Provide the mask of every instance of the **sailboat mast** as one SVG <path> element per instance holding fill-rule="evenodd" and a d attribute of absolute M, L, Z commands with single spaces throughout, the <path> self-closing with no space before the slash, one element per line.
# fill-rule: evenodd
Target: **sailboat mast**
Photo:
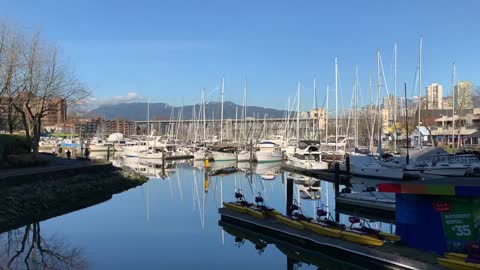
<path fill-rule="evenodd" d="M 238 119 L 238 105 L 236 106 L 235 119 L 234 135 L 234 141 L 237 142 L 237 129 L 238 125 L 237 127 Z"/>
<path fill-rule="evenodd" d="M 222 78 L 221 98 L 221 115 L 220 132 L 220 142 L 223 142 L 223 127 L 224 109 L 224 78 Z"/>
<path fill-rule="evenodd" d="M 377 97 L 377 107 L 378 127 L 378 133 L 377 152 L 380 156 L 381 154 L 382 149 L 381 140 L 381 134 L 382 130 L 381 121 L 380 99 L 381 94 L 381 90 L 380 71 L 380 51 L 381 50 L 377 49 Z"/>
<path fill-rule="evenodd" d="M 247 111 L 247 77 L 245 77 L 244 97 L 243 106 L 243 114 L 244 118 L 243 120 L 244 124 L 243 129 L 243 137 L 245 142 L 247 142 L 246 134 L 247 124 L 246 125 Z"/>
<path fill-rule="evenodd" d="M 418 107 L 419 105 L 418 112 L 418 146 L 421 146 L 421 136 L 420 132 L 421 116 L 421 110 L 422 104 L 421 100 L 422 82 L 422 36 L 420 35 L 419 55 L 419 80 L 418 84 L 419 92 L 419 100 Z"/>
<path fill-rule="evenodd" d="M 329 124 L 328 126 L 329 116 L 329 84 L 327 84 L 326 91 L 326 109 L 324 113 L 325 113 L 325 143 L 329 142 L 328 141 L 328 132 Z"/>
<path fill-rule="evenodd" d="M 338 66 L 337 57 L 335 57 L 335 150 L 337 153 L 338 149 Z"/>
<path fill-rule="evenodd" d="M 300 138 L 300 82 L 298 82 L 297 91 L 297 124 L 296 131 L 297 143 L 299 142 Z"/>
<path fill-rule="evenodd" d="M 452 84 L 451 82 L 452 88 L 452 148 L 454 148 L 455 144 L 455 122 L 454 118 L 455 114 L 455 92 L 454 85 L 456 77 L 456 67 L 455 63 L 453 63 L 452 78 Z"/>
<path fill-rule="evenodd" d="M 203 138 L 205 144 L 206 142 L 206 116 L 205 99 L 205 88 L 203 88 L 202 95 L 202 101 L 203 125 Z"/>
<path fill-rule="evenodd" d="M 394 135 L 394 148 L 396 152 L 397 150 L 397 132 L 396 128 L 397 116 L 397 44 L 395 41 L 394 48 L 394 111 L 393 115 Z"/>
<path fill-rule="evenodd" d="M 358 65 L 356 65 L 355 70 L 355 79 L 354 98 L 354 133 L 355 131 L 354 144 L 355 148 L 359 147 L 358 146 Z"/>
<path fill-rule="evenodd" d="M 315 117 L 315 113 L 318 116 L 317 106 L 316 89 L 316 77 L 314 77 L 314 86 L 313 84 L 314 92 L 314 111 L 314 116 L 312 121 L 313 135 L 313 139 L 316 139 L 316 120 L 318 123 L 318 118 L 319 117 Z"/>
<path fill-rule="evenodd" d="M 150 133 L 150 119 L 149 104 L 149 99 L 147 96 L 147 135 L 151 134 Z"/>
<path fill-rule="evenodd" d="M 372 109 L 373 107 L 373 88 L 372 77 L 370 73 L 369 76 L 369 86 L 370 100 L 370 104 L 369 115 L 371 118 L 371 126 L 370 145 L 370 151 L 373 152 L 374 143 L 374 139 L 375 119 L 376 119 Z"/>

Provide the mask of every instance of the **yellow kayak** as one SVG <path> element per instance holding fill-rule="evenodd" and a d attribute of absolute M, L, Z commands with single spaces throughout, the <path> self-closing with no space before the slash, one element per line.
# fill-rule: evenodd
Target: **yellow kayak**
<path fill-rule="evenodd" d="M 274 209 L 272 209 L 266 212 L 268 216 L 274 217 L 274 216 L 278 215 L 282 215 L 280 212 Z"/>
<path fill-rule="evenodd" d="M 383 232 L 379 232 L 378 235 L 382 238 L 388 241 L 400 241 L 401 239 L 401 237 L 397 235 L 393 234 L 391 234 Z"/>
<path fill-rule="evenodd" d="M 385 243 L 383 241 L 375 237 L 370 236 L 365 234 L 356 233 L 351 231 L 345 230 L 346 231 L 341 231 L 341 237 L 346 240 L 348 241 L 357 243 L 362 245 L 373 246 L 381 246 Z"/>
<path fill-rule="evenodd" d="M 459 253 L 446 253 L 445 252 L 444 257 L 448 259 L 464 261 L 468 256 L 467 254 Z"/>
<path fill-rule="evenodd" d="M 303 230 L 304 228 L 304 226 L 299 222 L 291 219 L 285 216 L 281 215 L 275 215 L 276 219 L 281 223 L 288 226 L 299 230 Z"/>
<path fill-rule="evenodd" d="M 471 270 L 480 269 L 480 264 L 466 262 L 456 259 L 441 258 L 437 258 L 438 263 L 443 266 L 450 269 L 459 270 Z"/>
<path fill-rule="evenodd" d="M 265 214 L 261 211 L 253 208 L 251 207 L 247 207 L 249 208 L 245 208 L 247 209 L 247 213 L 252 216 L 258 218 L 264 219 L 265 218 Z"/>
<path fill-rule="evenodd" d="M 228 202 L 223 202 L 223 206 L 229 209 L 233 210 L 237 212 L 243 213 L 247 213 L 247 211 L 248 207 L 243 206 L 236 203 Z"/>
<path fill-rule="evenodd" d="M 341 235 L 341 230 L 318 224 L 318 223 L 306 221 L 299 221 L 306 229 L 318 234 L 327 236 L 335 238 L 339 238 Z"/>

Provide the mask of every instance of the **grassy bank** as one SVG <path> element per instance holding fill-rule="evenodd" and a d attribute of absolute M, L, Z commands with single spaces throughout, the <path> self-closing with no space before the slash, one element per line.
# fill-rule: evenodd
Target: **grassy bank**
<path fill-rule="evenodd" d="M 48 177 L 40 181 L 25 181 L 18 185 L 6 185 L 0 189 L 0 233 L 14 229 L 25 225 L 44 220 L 84 208 L 110 199 L 114 193 L 115 194 L 143 184 L 148 180 L 146 177 L 133 173 L 120 170 L 107 170 L 94 173 L 86 171 L 87 172 L 74 175 L 61 175 Z"/>

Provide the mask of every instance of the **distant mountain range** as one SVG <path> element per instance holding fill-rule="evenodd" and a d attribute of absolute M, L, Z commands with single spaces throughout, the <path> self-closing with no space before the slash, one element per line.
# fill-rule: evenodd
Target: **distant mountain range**
<path fill-rule="evenodd" d="M 94 109 L 86 114 L 87 118 L 100 117 L 109 120 L 119 119 L 134 120 L 146 120 L 147 116 L 147 103 L 136 102 L 132 103 L 124 103 L 113 105 L 104 105 Z M 182 106 L 174 107 L 165 103 L 150 103 L 150 120 L 159 120 L 178 119 L 179 115 L 182 110 Z M 255 106 L 247 106 L 247 117 L 274 118 L 281 118 L 286 115 L 286 111 Z M 234 119 L 237 115 L 239 119 L 242 117 L 243 106 L 227 101 L 224 104 L 224 119 Z M 206 118 L 210 119 L 214 118 L 219 120 L 221 113 L 221 102 L 208 102 L 205 107 Z M 196 115 L 198 116 L 200 104 L 183 106 L 183 114 L 182 119 L 189 120 L 193 118 L 193 107 L 195 106 Z"/>

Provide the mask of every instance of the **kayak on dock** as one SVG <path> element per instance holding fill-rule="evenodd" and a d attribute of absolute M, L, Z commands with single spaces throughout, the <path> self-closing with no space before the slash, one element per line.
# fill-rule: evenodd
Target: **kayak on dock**
<path fill-rule="evenodd" d="M 478 263 L 467 262 L 467 261 L 455 259 L 441 258 L 437 258 L 438 263 L 443 266 L 449 269 L 460 270 L 469 270 L 480 269 L 480 264 Z"/>
<path fill-rule="evenodd" d="M 371 228 L 370 224 L 364 219 L 359 219 L 361 218 L 351 216 L 352 217 L 349 217 L 350 224 L 351 222 L 350 230 L 357 231 L 361 233 L 365 233 L 369 235 L 375 236 L 381 240 L 392 241 L 399 241 L 401 240 L 400 236 L 393 234 L 383 232 L 377 229 L 375 229 Z M 357 227 L 354 227 L 354 224 L 358 224 L 361 226 Z"/>
<path fill-rule="evenodd" d="M 480 246 L 476 243 L 469 243 L 465 248 L 468 254 L 460 253 L 445 253 L 443 258 L 437 258 L 438 263 L 443 266 L 449 269 L 461 270 L 480 269 Z"/>
<path fill-rule="evenodd" d="M 240 190 L 237 190 L 235 193 L 235 197 L 236 201 L 234 202 L 223 202 L 223 206 L 234 211 L 242 213 L 248 213 L 249 207 L 253 205 L 252 203 L 248 203 L 245 199 L 244 195 L 242 194 Z"/>
<path fill-rule="evenodd" d="M 303 230 L 304 228 L 304 226 L 298 221 L 291 217 L 284 215 L 280 214 L 275 216 L 277 220 L 281 223 L 285 225 L 299 230 Z"/>
<path fill-rule="evenodd" d="M 255 198 L 255 204 L 250 206 L 247 211 L 248 214 L 254 217 L 261 218 L 272 217 L 280 214 L 282 214 L 273 208 L 269 207 L 265 204 L 265 203 L 263 198 L 259 192 L 258 194 Z"/>

